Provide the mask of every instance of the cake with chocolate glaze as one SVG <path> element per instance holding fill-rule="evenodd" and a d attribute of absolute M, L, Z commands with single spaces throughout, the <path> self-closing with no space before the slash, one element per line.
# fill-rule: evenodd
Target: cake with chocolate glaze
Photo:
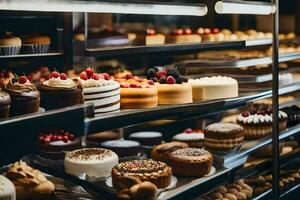
<path fill-rule="evenodd" d="M 205 137 L 204 141 L 205 149 L 208 149 L 209 151 L 216 152 L 226 152 L 242 145 L 244 140 L 244 131 L 243 127 L 237 124 L 231 123 L 215 123 L 206 127 L 204 131 Z"/>
<path fill-rule="evenodd" d="M 112 151 L 107 149 L 97 148 L 84 148 L 82 149 L 75 150 L 67 153 L 64 160 L 64 165 L 66 173 L 71 174 L 75 176 L 82 176 L 86 175 L 98 178 L 102 177 L 106 177 L 110 175 L 113 167 L 118 164 L 118 158 L 117 154 Z"/>
<path fill-rule="evenodd" d="M 109 74 L 104 74 L 106 75 L 94 73 L 93 69 L 87 68 L 85 71 L 81 72 L 79 79 L 83 90 L 84 103 L 90 103 L 94 104 L 94 109 L 95 114 L 110 112 L 120 110 L 120 85 L 117 81 L 109 80 Z"/>
<path fill-rule="evenodd" d="M 101 143 L 101 147 L 112 150 L 113 151 L 119 156 L 122 157 L 133 156 L 137 156 L 142 150 L 141 151 L 141 146 L 139 142 L 131 140 L 125 140 L 122 139 L 118 140 L 111 140 Z"/>
<path fill-rule="evenodd" d="M 167 38 L 167 43 L 181 44 L 190 43 L 200 43 L 201 41 L 201 36 L 198 34 L 193 33 L 191 29 L 187 28 L 185 29 L 177 29 L 172 32 L 172 34 L 168 35 Z"/>
<path fill-rule="evenodd" d="M 202 148 L 204 143 L 204 135 L 203 130 L 194 130 L 190 128 L 186 128 L 183 133 L 175 134 L 177 135 L 173 136 L 172 140 L 175 141 L 187 143 L 189 147 L 198 148 Z"/>
<path fill-rule="evenodd" d="M 1 87 L 0 89 L 0 119 L 4 119 L 8 117 L 9 115 L 9 111 L 10 107 L 11 99 L 8 93 L 5 92 L 1 90 Z"/>
<path fill-rule="evenodd" d="M 186 176 L 191 176 L 202 177 L 210 173 L 212 165 L 213 159 L 212 155 L 207 151 L 203 149 L 197 148 L 186 148 L 184 149 L 179 149 L 174 151 L 167 155 L 167 162 L 171 167 L 175 175 Z"/>
<path fill-rule="evenodd" d="M 32 83 L 28 80 L 26 76 L 20 76 L 17 81 L 13 82 L 9 82 L 5 87 L 5 91 L 10 95 L 11 101 L 10 108 L 10 112 L 9 116 L 14 116 L 32 113 L 38 112 L 40 103 L 40 93 Z"/>
<path fill-rule="evenodd" d="M 148 181 L 156 185 L 157 188 L 165 188 L 169 186 L 171 182 L 172 169 L 168 165 L 164 163 L 159 161 L 147 160 L 131 160 L 133 161 L 129 161 L 121 163 L 113 167 L 111 174 L 112 174 L 112 180 L 113 186 L 117 188 L 118 186 L 119 179 L 120 179 L 124 176 L 132 176 L 140 179 L 141 182 Z"/>
<path fill-rule="evenodd" d="M 78 82 L 69 78 L 68 78 L 66 74 L 62 73 L 61 74 L 55 71 L 49 75 L 49 79 L 45 81 L 40 85 L 39 84 L 38 89 L 41 93 L 41 106 L 47 110 L 56 109 L 74 105 L 81 104 L 82 102 L 82 89 Z"/>

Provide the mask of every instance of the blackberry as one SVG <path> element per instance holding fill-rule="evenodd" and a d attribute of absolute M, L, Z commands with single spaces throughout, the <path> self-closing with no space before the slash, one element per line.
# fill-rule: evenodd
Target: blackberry
<path fill-rule="evenodd" d="M 175 78 L 176 78 L 180 76 L 181 76 L 178 70 L 177 69 L 177 68 L 172 67 L 168 70 L 167 75 L 167 76 L 171 76 Z"/>
<path fill-rule="evenodd" d="M 153 77 L 155 77 L 157 71 L 155 70 L 157 69 L 151 68 L 147 70 L 147 78 L 150 79 Z"/>
<path fill-rule="evenodd" d="M 177 84 L 181 84 L 183 82 L 182 78 L 178 77 L 175 79 Z"/>
<path fill-rule="evenodd" d="M 158 81 L 157 77 L 153 77 L 149 79 L 152 80 L 154 82 L 158 82 Z"/>
<path fill-rule="evenodd" d="M 165 76 L 164 78 L 160 78 L 159 81 L 160 84 L 166 84 L 166 81 Z"/>

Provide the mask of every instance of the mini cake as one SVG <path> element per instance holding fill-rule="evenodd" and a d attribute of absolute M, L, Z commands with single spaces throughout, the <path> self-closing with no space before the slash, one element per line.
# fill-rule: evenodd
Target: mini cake
<path fill-rule="evenodd" d="M 116 140 L 120 139 L 120 134 L 116 132 L 112 131 L 104 131 L 106 132 L 101 132 L 89 135 L 86 136 L 86 142 L 88 146 L 97 147 L 101 145 L 101 143 L 107 141 L 112 140 Z"/>
<path fill-rule="evenodd" d="M 268 108 L 269 109 L 265 109 L 259 110 L 253 109 L 249 111 L 244 112 L 238 116 L 237 121 L 237 123 L 244 127 L 245 133 L 245 139 L 250 140 L 254 139 L 258 139 L 272 134 L 272 110 Z M 288 115 L 284 112 L 283 111 L 279 111 L 279 131 L 281 131 L 285 129 L 287 124 Z"/>
<path fill-rule="evenodd" d="M 22 161 L 20 161 L 11 165 L 5 175 L 11 181 L 12 181 L 15 186 L 16 189 L 17 199 L 31 199 L 35 200 L 52 199 L 54 198 L 54 194 L 55 188 L 54 184 L 47 179 L 39 170 L 35 169 L 32 168 Z"/>
<path fill-rule="evenodd" d="M 204 135 L 202 130 L 194 130 L 190 128 L 187 129 L 183 131 L 185 132 L 176 135 L 171 139 L 174 141 L 183 142 L 188 144 L 189 147 L 198 148 L 202 148 L 203 146 L 204 139 Z"/>
<path fill-rule="evenodd" d="M 101 142 L 101 147 L 112 150 L 113 151 L 121 157 L 132 156 L 137 156 L 141 151 L 141 147 L 140 143 L 135 141 L 129 140 L 109 140 L 111 141 L 106 141 L 102 143 Z"/>
<path fill-rule="evenodd" d="M 159 34 L 153 29 L 147 29 L 147 30 L 146 34 L 137 34 L 135 39 L 134 42 L 135 45 L 161 45 L 165 43 L 165 36 L 163 34 Z"/>
<path fill-rule="evenodd" d="M 76 105 L 82 103 L 82 89 L 77 82 L 69 78 L 68 78 L 66 74 L 62 73 L 61 74 L 55 71 L 49 75 L 49 79 L 43 82 L 42 84 L 38 86 L 38 88 L 41 93 L 41 106 L 47 110 L 54 109 L 62 108 L 64 107 Z"/>
<path fill-rule="evenodd" d="M 244 140 L 244 131 L 243 127 L 237 124 L 229 123 L 215 123 L 206 127 L 204 131 L 205 137 L 204 141 L 205 149 L 208 149 L 209 151 L 216 152 L 225 152 L 233 149 L 242 145 Z"/>
<path fill-rule="evenodd" d="M 186 176 L 191 176 L 202 177 L 210 173 L 212 165 L 213 159 L 212 155 L 207 151 L 203 149 L 195 148 L 186 148 L 184 149 L 179 149 L 174 151 L 167 155 L 168 163 L 171 167 L 175 175 Z"/>
<path fill-rule="evenodd" d="M 300 109 L 299 107 L 294 105 L 294 106 L 283 108 L 282 111 L 286 113 L 288 115 L 287 124 L 288 127 L 294 126 L 300 123 Z"/>
<path fill-rule="evenodd" d="M 158 132 L 138 132 L 130 134 L 129 139 L 136 141 L 137 141 L 142 145 L 147 146 L 151 146 L 160 144 L 162 141 L 162 133 Z"/>
<path fill-rule="evenodd" d="M 83 92 L 84 102 L 87 103 L 93 103 L 94 105 L 95 110 L 95 114 L 116 111 L 120 109 L 120 85 L 118 82 L 108 79 L 110 78 L 108 74 L 102 75 L 104 74 L 98 74 L 94 73 L 93 69 L 89 68 L 88 67 L 85 71 L 81 72 L 80 77 L 79 79 L 83 88 Z"/>
<path fill-rule="evenodd" d="M 179 44 L 190 43 L 200 43 L 201 41 L 201 36 L 197 34 L 194 34 L 191 29 L 187 28 L 188 29 L 177 29 L 172 32 L 172 34 L 168 35 L 167 38 L 167 43 Z"/>
<path fill-rule="evenodd" d="M 9 112 L 11 100 L 10 96 L 5 92 L 0 89 L 0 119 L 7 118 L 9 116 Z"/>
<path fill-rule="evenodd" d="M 26 76 L 20 76 L 17 81 L 13 83 L 11 82 L 8 83 L 5 88 L 5 91 L 10 95 L 11 99 L 10 112 L 9 116 L 14 116 L 32 113 L 38 112 L 40 103 L 40 93 L 33 84 L 30 83 Z"/>
<path fill-rule="evenodd" d="M 13 183 L 8 179 L 4 176 L 0 175 L 0 199 L 3 200 L 16 200 L 16 189 Z"/>
<path fill-rule="evenodd" d="M 40 134 L 38 141 L 36 144 L 37 149 L 38 153 L 39 154 L 43 157 L 53 159 L 63 159 L 65 155 L 65 151 L 71 151 L 82 147 L 80 137 L 76 137 L 72 134 L 66 131 L 62 130 L 53 130 L 55 131 L 50 131 Z"/>
<path fill-rule="evenodd" d="M 23 39 L 23 45 L 31 47 L 32 53 L 47 53 L 49 51 L 51 43 L 51 38 L 48 36 L 41 35 L 37 34 L 34 34 L 34 35 L 27 37 Z"/>
<path fill-rule="evenodd" d="M 18 54 L 21 47 L 22 43 L 21 39 L 18 37 L 14 37 L 12 33 L 10 32 L 5 32 L 4 37 L 0 38 L 0 55 L 14 55 Z"/>
<path fill-rule="evenodd" d="M 86 175 L 96 177 L 96 178 L 105 177 L 109 176 L 113 167 L 117 164 L 118 164 L 118 158 L 117 154 L 112 151 L 107 149 L 97 148 L 85 148 L 77 150 L 76 150 L 69 152 L 67 152 L 64 161 L 64 165 L 66 173 L 68 173 L 78 177 Z"/>
<path fill-rule="evenodd" d="M 156 185 L 157 188 L 165 188 L 169 186 L 171 182 L 172 169 L 167 165 L 164 163 L 159 161 L 147 160 L 132 160 L 134 161 L 129 161 L 121 163 L 113 167 L 111 174 L 112 174 L 112 180 L 113 186 L 117 188 L 119 179 L 120 179 L 124 176 L 131 176 L 136 177 L 142 181 L 142 182 L 147 181 L 148 181 Z"/>
<path fill-rule="evenodd" d="M 162 105 L 169 104 L 178 104 L 191 103 L 193 102 L 192 97 L 192 88 L 190 84 L 185 82 L 189 81 L 188 80 L 180 74 L 176 68 L 171 67 L 167 70 L 164 70 L 158 71 L 157 68 L 152 68 L 147 71 L 147 78 L 150 79 L 154 82 L 156 82 L 155 85 L 158 91 L 158 104 Z"/>
<path fill-rule="evenodd" d="M 220 99 L 227 98 L 238 97 L 238 83 L 235 79 L 228 77 L 216 76 L 212 76 L 214 77 L 206 77 L 198 79 L 190 79 L 188 82 L 192 85 L 193 95 L 193 102 L 207 100 Z"/>

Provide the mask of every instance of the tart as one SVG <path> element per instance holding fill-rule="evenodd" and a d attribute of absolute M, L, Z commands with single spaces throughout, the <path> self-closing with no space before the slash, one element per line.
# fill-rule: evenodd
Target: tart
<path fill-rule="evenodd" d="M 185 129 L 183 133 L 177 134 L 174 136 L 173 136 L 172 140 L 175 141 L 187 143 L 189 147 L 198 148 L 202 148 L 204 143 L 204 134 L 202 130 L 194 130 L 190 128 L 186 129 Z"/>
<path fill-rule="evenodd" d="M 213 159 L 212 155 L 207 151 L 203 149 L 197 148 L 187 148 L 183 149 L 179 149 L 174 151 L 167 155 L 168 164 L 172 167 L 173 172 L 175 175 L 186 176 L 191 176 L 202 177 L 210 173 L 212 165 Z"/>
<path fill-rule="evenodd" d="M 191 29 L 187 28 L 188 29 L 177 29 L 172 32 L 172 34 L 168 35 L 167 38 L 167 43 L 179 44 L 190 43 L 200 43 L 201 41 L 201 36 L 197 34 L 193 33 Z"/>
<path fill-rule="evenodd" d="M 5 92 L 0 89 L 0 119 L 7 118 L 9 115 L 9 111 L 10 107 L 11 99 L 8 93 Z"/>
<path fill-rule="evenodd" d="M 120 179 L 124 176 L 131 176 L 135 177 L 139 179 L 143 182 L 148 181 L 154 184 L 158 188 L 165 188 L 169 186 L 171 182 L 172 169 L 168 165 L 164 163 L 159 161 L 147 160 L 132 160 L 134 161 L 129 161 L 121 163 L 113 167 L 111 174 L 112 174 L 112 182 L 114 187 L 118 188 L 118 184 L 119 180 Z"/>
<path fill-rule="evenodd" d="M 76 150 L 67 152 L 64 160 L 64 165 L 66 173 L 68 173 L 78 177 L 86 175 L 96 177 L 96 178 L 105 177 L 109 176 L 113 167 L 118 163 L 118 158 L 117 154 L 112 151 L 107 149 L 97 148 L 84 148 Z"/>
<path fill-rule="evenodd" d="M 165 42 L 165 36 L 163 34 L 155 33 L 157 32 L 153 29 L 147 29 L 146 33 L 136 34 L 136 38 L 133 40 L 133 44 L 136 45 L 148 45 L 146 46 L 155 45 L 163 45 Z M 128 35 L 130 36 L 132 33 Z"/>
<path fill-rule="evenodd" d="M 205 149 L 208 149 L 209 151 L 216 152 L 226 152 L 238 147 L 242 145 L 244 140 L 244 131 L 243 127 L 237 124 L 231 123 L 215 123 L 206 127 L 204 131 L 205 137 L 204 141 Z"/>
<path fill-rule="evenodd" d="M 131 140 L 125 140 L 119 139 L 121 140 L 111 140 L 101 143 L 101 147 L 112 150 L 113 151 L 119 156 L 122 157 L 133 156 L 137 156 L 141 151 L 141 146 L 139 142 Z"/>
<path fill-rule="evenodd" d="M 137 141 L 142 145 L 147 146 L 151 146 L 160 144 L 162 141 L 162 133 L 158 132 L 153 132 L 147 131 L 149 132 L 140 132 L 132 133 L 130 134 L 129 139 L 136 141 Z"/>
<path fill-rule="evenodd" d="M 18 54 L 21 47 L 22 43 L 21 39 L 18 37 L 14 37 L 12 33 L 10 32 L 5 32 L 4 36 L 1 38 L 0 39 L 0 55 L 16 55 Z"/>
<path fill-rule="evenodd" d="M 45 81 L 40 85 L 39 84 L 38 89 L 41 93 L 41 106 L 47 110 L 56 109 L 74 105 L 81 104 L 82 102 L 82 89 L 78 82 L 69 78 L 68 78 L 66 74 L 62 73 L 61 74 L 55 71 L 49 75 L 49 79 Z"/>

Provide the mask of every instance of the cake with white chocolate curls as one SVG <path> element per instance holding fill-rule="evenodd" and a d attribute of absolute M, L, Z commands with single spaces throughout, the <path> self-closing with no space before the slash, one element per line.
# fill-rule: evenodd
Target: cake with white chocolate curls
<path fill-rule="evenodd" d="M 263 108 L 259 110 L 253 108 L 248 111 L 246 111 L 239 115 L 237 119 L 237 123 L 244 127 L 245 133 L 245 139 L 250 140 L 254 139 L 258 139 L 272 134 L 272 122 L 273 124 L 272 115 L 272 110 L 269 108 Z M 285 129 L 287 124 L 287 119 L 288 117 L 286 113 L 282 111 L 279 111 L 279 129 L 280 131 Z"/>
<path fill-rule="evenodd" d="M 114 187 L 118 188 L 120 178 L 121 180 L 123 176 L 131 176 L 135 177 L 139 179 L 143 182 L 144 181 L 148 181 L 156 185 L 157 188 L 165 188 L 169 186 L 171 182 L 172 169 L 166 164 L 162 162 L 158 161 L 148 160 L 131 160 L 133 161 L 129 161 L 121 163 L 113 167 L 111 174 L 112 174 L 112 182 Z"/>
<path fill-rule="evenodd" d="M 95 108 L 95 114 L 109 112 L 116 111 L 120 109 L 120 84 L 116 81 L 110 80 L 110 76 L 106 73 L 100 74 L 95 73 L 92 68 L 87 68 L 85 71 L 81 72 L 79 78 L 83 91 L 84 103 L 93 103 Z"/>

